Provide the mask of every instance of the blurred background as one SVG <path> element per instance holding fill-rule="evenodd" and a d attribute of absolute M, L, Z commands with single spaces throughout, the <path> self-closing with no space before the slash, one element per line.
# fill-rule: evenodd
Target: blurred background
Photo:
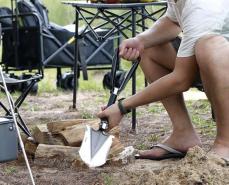
<path fill-rule="evenodd" d="M 49 15 L 50 21 L 54 22 L 61 25 L 65 25 L 70 24 L 73 22 L 74 18 L 74 11 L 72 7 L 70 6 L 66 6 L 61 3 L 63 1 L 61 0 L 41 0 L 42 3 L 46 6 L 49 11 Z M 0 0 L 0 7 L 10 7 L 11 5 L 11 0 Z M 65 0 L 68 1 L 70 0 Z M 16 0 L 12 0 L 14 1 Z"/>

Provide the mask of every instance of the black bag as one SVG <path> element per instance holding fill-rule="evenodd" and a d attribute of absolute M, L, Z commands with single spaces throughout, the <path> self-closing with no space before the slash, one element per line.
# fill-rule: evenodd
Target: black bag
<path fill-rule="evenodd" d="M 1 7 L 0 10 L 0 15 L 1 17 L 5 16 L 9 16 L 10 17 L 5 18 L 1 18 L 0 21 L 2 28 L 7 27 L 13 26 L 12 25 L 12 18 L 10 16 L 12 16 L 12 10 L 6 7 Z"/>
<path fill-rule="evenodd" d="M 38 2 L 36 2 L 36 6 L 31 2 L 27 0 L 19 0 L 18 3 L 18 10 L 20 14 L 33 13 L 37 14 L 39 18 L 42 23 L 43 26 L 48 26 L 49 23 L 48 19 L 47 10 L 43 8 L 46 8 Z M 35 27 L 39 26 L 39 22 L 38 21 L 35 17 L 31 15 L 32 16 L 26 16 L 22 18 L 21 17 L 20 23 L 22 26 L 27 27 Z"/>
<path fill-rule="evenodd" d="M 48 27 L 50 26 L 49 24 L 48 9 L 42 4 L 40 0 L 31 0 L 32 4 L 33 3 L 37 10 L 40 14 L 43 19 L 44 25 L 44 26 Z"/>
<path fill-rule="evenodd" d="M 16 56 L 15 49 L 13 42 L 15 38 L 15 32 L 14 28 L 5 29 L 3 35 L 3 43 L 2 62 L 7 66 L 5 67 L 10 67 L 15 68 L 21 70 L 26 70 L 41 69 L 42 65 L 42 54 L 41 47 L 40 30 L 40 26 L 39 21 L 44 25 L 44 20 L 34 5 L 29 1 L 24 0 L 20 0 L 16 3 L 18 3 L 18 9 L 20 16 L 18 17 L 18 21 L 19 27 L 18 32 L 17 55 L 17 60 L 15 60 Z M 36 15 L 29 15 L 23 16 L 23 14 L 29 14 L 33 13 Z"/>

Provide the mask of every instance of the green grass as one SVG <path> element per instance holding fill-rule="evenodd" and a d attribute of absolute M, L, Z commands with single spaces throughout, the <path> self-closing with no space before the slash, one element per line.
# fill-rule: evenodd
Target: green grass
<path fill-rule="evenodd" d="M 201 131 L 200 132 L 208 136 L 215 136 L 216 132 L 216 125 L 212 118 L 211 113 L 211 108 L 210 104 L 208 100 L 200 100 L 198 101 L 187 101 L 186 104 L 188 108 L 191 118 L 192 122 L 195 126 L 197 128 Z"/>
<path fill-rule="evenodd" d="M 113 185 L 113 181 L 111 176 L 109 175 L 111 174 L 103 173 L 100 175 L 102 176 L 104 185 Z"/>
<path fill-rule="evenodd" d="M 161 103 L 153 103 L 149 108 L 148 112 L 149 111 L 150 113 L 157 114 L 161 114 L 164 110 L 165 112 L 165 109 L 162 105 Z"/>
<path fill-rule="evenodd" d="M 8 166 L 10 167 L 5 167 L 3 171 L 7 174 L 9 174 L 7 175 L 13 174 L 17 172 L 17 169 L 13 166 Z"/>
<path fill-rule="evenodd" d="M 152 143 L 152 142 L 155 143 L 159 140 L 160 136 L 156 134 L 152 134 L 148 137 L 148 141 Z"/>
<path fill-rule="evenodd" d="M 146 144 L 142 143 L 138 145 L 137 144 L 136 149 L 140 150 L 144 150 L 148 149 L 148 146 Z"/>
<path fill-rule="evenodd" d="M 82 75 L 80 76 L 79 81 L 79 90 L 82 91 L 103 91 L 102 81 L 103 75 L 106 72 L 88 71 L 89 80 L 83 80 Z M 39 82 L 39 91 L 40 93 L 45 92 L 55 92 L 62 91 L 61 89 L 57 89 L 56 84 L 56 70 L 54 69 L 45 69 L 45 72 L 44 79 Z M 63 74 L 68 71 L 70 71 L 70 69 L 64 69 L 62 73 Z"/>

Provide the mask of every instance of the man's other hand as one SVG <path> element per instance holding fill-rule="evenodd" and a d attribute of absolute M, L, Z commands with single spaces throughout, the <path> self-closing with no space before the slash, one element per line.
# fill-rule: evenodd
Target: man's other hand
<path fill-rule="evenodd" d="M 122 42 L 119 47 L 119 56 L 123 58 L 123 59 L 130 60 L 130 61 L 133 60 L 137 59 L 141 54 L 144 49 L 144 46 L 142 42 L 136 37 L 128 39 L 127 39 Z"/>

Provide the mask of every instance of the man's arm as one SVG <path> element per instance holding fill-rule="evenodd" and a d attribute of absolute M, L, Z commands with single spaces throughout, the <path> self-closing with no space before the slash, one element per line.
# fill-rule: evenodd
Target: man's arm
<path fill-rule="evenodd" d="M 181 30 L 177 23 L 172 21 L 172 20 L 165 16 L 165 17 L 160 18 L 150 29 L 140 34 L 133 38 L 128 39 L 123 41 L 119 47 L 120 50 L 119 55 L 123 58 L 127 60 L 135 60 L 144 50 L 145 49 L 150 47 L 168 42 L 177 37 L 181 31 Z"/>
<path fill-rule="evenodd" d="M 170 41 L 178 36 L 181 31 L 181 29 L 178 24 L 179 23 L 174 22 L 166 16 L 164 16 L 157 20 L 151 28 L 140 34 L 135 37 L 142 42 L 144 46 L 144 48 L 148 48 L 156 45 L 165 43 Z"/>
<path fill-rule="evenodd" d="M 195 78 L 198 70 L 198 67 L 194 56 L 191 57 L 179 58 L 178 57 L 175 66 L 175 68 L 173 72 L 163 77 L 152 83 L 143 90 L 140 92 L 128 98 L 123 101 L 123 105 L 128 109 L 134 108 L 143 105 L 153 102 L 158 101 L 182 92 L 188 90 Z"/>
<path fill-rule="evenodd" d="M 190 57 L 182 58 L 177 58 L 174 71 L 171 73 L 163 77 L 152 83 L 143 90 L 132 96 L 122 101 L 122 105 L 127 109 L 135 108 L 142 105 L 161 100 L 165 98 L 169 97 L 182 92 L 188 89 L 191 85 L 196 76 L 198 69 L 198 67 L 196 63 L 195 56 Z M 99 118 L 107 117 L 109 121 L 110 128 L 112 128 L 118 124 L 119 124 L 123 116 L 120 112 L 119 108 L 118 108 L 117 104 L 113 104 L 98 114 Z"/>

